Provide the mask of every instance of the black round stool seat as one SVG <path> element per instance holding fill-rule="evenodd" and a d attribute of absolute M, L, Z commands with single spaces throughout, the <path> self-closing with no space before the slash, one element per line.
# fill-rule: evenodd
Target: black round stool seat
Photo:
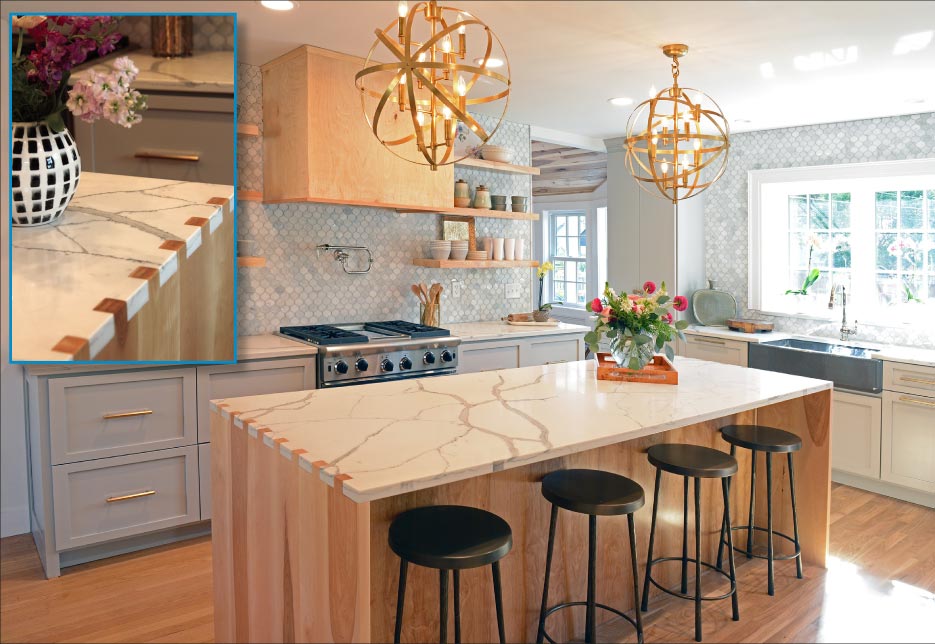
<path fill-rule="evenodd" d="M 609 472 L 587 469 L 556 470 L 542 479 L 542 494 L 551 503 L 569 511 L 591 515 L 624 515 L 633 513 L 645 504 L 643 488 L 634 481 L 623 476 Z"/>
<path fill-rule="evenodd" d="M 389 529 L 389 544 L 392 550 L 403 559 L 425 567 L 448 570 L 461 570 L 489 565 L 501 559 L 509 553 L 513 544 L 511 528 L 506 521 L 494 514 L 477 508 L 452 505 L 438 505 L 413 509 L 396 516 Z"/>
<path fill-rule="evenodd" d="M 683 444 L 659 444 L 649 448 L 647 452 L 649 462 L 658 469 L 678 475 L 696 478 L 723 478 L 733 476 L 738 471 L 738 463 L 734 457 L 722 451 L 702 446 Z"/>
<path fill-rule="evenodd" d="M 776 453 L 786 453 L 801 450 L 802 442 L 798 436 L 789 432 L 768 426 L 758 425 L 729 425 L 722 428 L 721 432 L 724 439 L 729 443 L 743 448 L 765 452 Z"/>

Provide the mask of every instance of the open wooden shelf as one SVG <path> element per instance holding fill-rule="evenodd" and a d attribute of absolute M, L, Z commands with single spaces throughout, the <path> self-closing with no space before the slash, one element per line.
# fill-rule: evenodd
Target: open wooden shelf
<path fill-rule="evenodd" d="M 481 260 L 477 261 L 465 260 L 441 260 L 417 258 L 413 260 L 413 265 L 430 268 L 482 269 L 497 268 L 520 268 L 527 267 L 534 268 L 539 266 L 539 262 L 532 260 L 515 260 L 511 261 L 501 260 Z"/>
<path fill-rule="evenodd" d="M 540 175 L 540 169 L 535 167 L 512 164 L 468 157 L 455 163 L 456 166 L 462 166 L 473 167 L 487 170 L 517 174 L 536 175 Z"/>
<path fill-rule="evenodd" d="M 262 193 L 255 191 L 240 191 L 239 198 L 249 201 L 260 200 L 267 204 L 280 203 L 318 203 L 387 209 L 394 210 L 399 213 L 426 214 L 443 214 L 473 217 L 536 221 L 541 217 L 536 213 L 525 213 L 469 208 L 445 207 L 437 207 L 417 205 L 410 205 L 373 201 L 342 199 L 318 198 L 302 198 L 267 200 L 262 200 Z"/>
<path fill-rule="evenodd" d="M 447 207 L 443 208 L 433 208 L 419 207 L 415 208 L 397 207 L 396 210 L 401 213 L 417 213 L 428 214 L 432 213 L 474 217 L 505 219 L 519 220 L 538 221 L 540 217 L 537 213 L 527 213 L 470 208 Z"/>
<path fill-rule="evenodd" d="M 262 202 L 262 192 L 253 190 L 238 190 L 237 195 L 238 199 L 242 201 Z"/>
<path fill-rule="evenodd" d="M 251 268 L 266 267 L 266 258 L 262 257 L 239 256 L 237 260 L 238 267 Z"/>
<path fill-rule="evenodd" d="M 249 123 L 238 123 L 237 129 L 238 135 L 251 136 L 260 136 L 260 133 L 258 125 Z"/>

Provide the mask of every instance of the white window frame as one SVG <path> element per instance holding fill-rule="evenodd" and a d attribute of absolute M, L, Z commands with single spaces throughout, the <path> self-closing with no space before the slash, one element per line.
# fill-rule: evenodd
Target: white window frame
<path fill-rule="evenodd" d="M 795 286 L 787 283 L 785 272 L 764 270 L 771 258 L 788 257 L 788 196 L 794 194 L 851 192 L 851 222 L 862 216 L 858 209 L 872 201 L 867 194 L 887 190 L 906 190 L 935 185 L 935 159 L 926 159 L 757 170 L 748 171 L 748 308 L 772 315 L 823 320 L 839 319 L 841 313 L 837 310 L 803 315 L 775 305 L 778 293 Z M 895 322 L 891 316 L 886 316 L 875 306 L 861 310 L 849 308 L 849 319 L 859 314 L 865 322 L 889 326 L 912 322 L 908 319 Z M 874 229 L 855 228 L 852 222 L 852 246 L 863 243 L 875 233 Z M 860 280 L 872 275 L 874 267 L 858 266 L 855 261 L 853 278 Z"/>

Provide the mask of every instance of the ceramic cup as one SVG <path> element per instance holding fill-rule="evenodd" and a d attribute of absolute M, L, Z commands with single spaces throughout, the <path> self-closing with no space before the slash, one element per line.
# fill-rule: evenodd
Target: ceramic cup
<path fill-rule="evenodd" d="M 515 257 L 515 250 L 516 238 L 504 238 L 504 248 L 503 259 L 507 261 L 513 261 Z"/>
<path fill-rule="evenodd" d="M 484 237 L 484 249 L 487 255 L 487 260 L 491 260 L 493 257 L 493 251 L 494 241 L 492 237 Z"/>
<path fill-rule="evenodd" d="M 525 243 L 525 239 L 516 239 L 515 245 L 515 249 L 514 260 L 524 260 Z"/>
<path fill-rule="evenodd" d="M 528 198 L 523 196 L 513 196 L 511 202 L 511 210 L 514 212 L 527 212 Z"/>
<path fill-rule="evenodd" d="M 504 238 L 493 238 L 493 254 L 492 259 L 498 261 L 502 261 L 504 258 Z"/>

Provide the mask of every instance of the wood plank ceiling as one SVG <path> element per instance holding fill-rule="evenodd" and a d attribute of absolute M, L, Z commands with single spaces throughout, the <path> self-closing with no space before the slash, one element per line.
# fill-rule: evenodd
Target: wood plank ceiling
<path fill-rule="evenodd" d="M 532 177 L 533 196 L 591 193 L 602 185 L 607 180 L 607 153 L 598 152 L 537 141 L 531 141 L 532 165 L 540 169 L 540 175 Z"/>

